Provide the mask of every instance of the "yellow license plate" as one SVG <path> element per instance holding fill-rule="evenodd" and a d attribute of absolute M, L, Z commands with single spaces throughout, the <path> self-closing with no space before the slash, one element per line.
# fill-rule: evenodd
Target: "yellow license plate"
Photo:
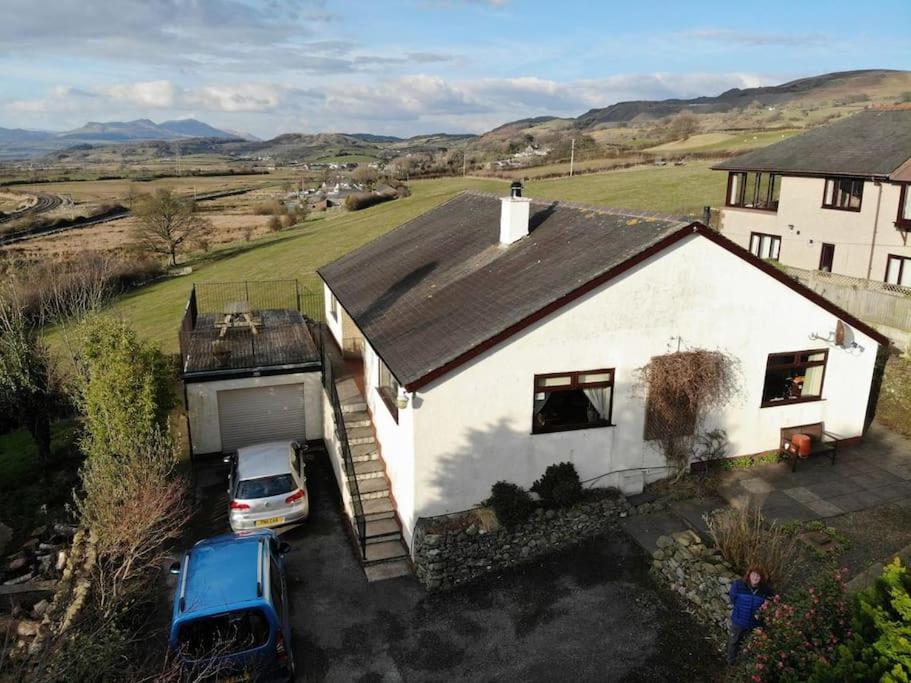
<path fill-rule="evenodd" d="M 245 683 L 251 680 L 251 677 L 249 673 L 245 673 L 236 675 L 223 679 L 224 683 Z"/>
<path fill-rule="evenodd" d="M 269 518 L 263 519 L 255 521 L 255 526 L 260 527 L 265 526 L 269 526 L 283 523 L 285 518 L 283 517 L 273 517 Z"/>

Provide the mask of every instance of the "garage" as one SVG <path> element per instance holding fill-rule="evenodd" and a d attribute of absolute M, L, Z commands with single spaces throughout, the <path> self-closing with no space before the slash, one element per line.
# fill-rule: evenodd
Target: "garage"
<path fill-rule="evenodd" d="M 303 440 L 307 438 L 305 400 L 305 387 L 303 383 L 223 390 L 217 392 L 217 399 L 222 451 L 229 451 L 252 444 L 278 440 Z"/>

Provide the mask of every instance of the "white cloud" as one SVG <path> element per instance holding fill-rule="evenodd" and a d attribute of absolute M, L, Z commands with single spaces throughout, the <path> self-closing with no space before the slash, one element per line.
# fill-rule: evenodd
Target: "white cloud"
<path fill-rule="evenodd" d="M 119 101 L 150 108 L 169 108 L 174 106 L 178 91 L 174 84 L 167 80 L 158 80 L 125 84 L 114 85 L 103 88 L 100 93 L 106 96 L 115 102 Z"/>
<path fill-rule="evenodd" d="M 39 114 L 47 120 L 62 119 L 73 128 L 88 120 L 115 120 L 150 116 L 150 109 L 159 112 L 158 118 L 188 116 L 209 118 L 212 124 L 252 130 L 260 135 L 271 136 L 282 132 L 367 131 L 407 135 L 430 132 L 482 132 L 508 121 L 537 115 L 576 116 L 591 108 L 604 107 L 619 101 L 712 95 L 733 88 L 748 88 L 767 84 L 769 79 L 753 74 L 736 72 L 724 74 L 674 74 L 664 73 L 617 75 L 605 78 L 562 82 L 532 76 L 451 81 L 435 75 L 420 74 L 364 84 L 341 83 L 323 87 L 301 88 L 291 84 L 267 81 L 211 82 L 196 86 L 182 86 L 168 80 L 121 83 L 90 89 L 56 86 L 43 98 L 13 101 L 1 106 L 16 125 L 34 125 L 29 114 Z"/>
<path fill-rule="evenodd" d="M 718 28 L 709 27 L 685 31 L 680 34 L 685 39 L 691 39 L 709 41 L 724 45 L 807 47 L 808 46 L 824 46 L 830 44 L 830 38 L 820 33 L 788 33 L 784 32 L 768 33 L 740 30 L 728 28 Z"/>

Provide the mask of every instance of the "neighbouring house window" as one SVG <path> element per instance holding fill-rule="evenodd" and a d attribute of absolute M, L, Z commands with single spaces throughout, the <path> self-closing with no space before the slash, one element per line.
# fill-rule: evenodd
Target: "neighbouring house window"
<path fill-rule="evenodd" d="M 612 397 L 614 374 L 613 368 L 587 371 L 534 375 L 534 385 L 532 433 L 543 433 L 606 426 L 611 425 Z"/>
<path fill-rule="evenodd" d="M 900 256 L 896 255 L 889 255 L 887 259 L 887 265 L 885 277 L 885 282 L 889 284 L 899 285 L 911 287 L 911 257 Z"/>
<path fill-rule="evenodd" d="M 781 405 L 786 403 L 821 399 L 822 390 L 828 351 L 824 349 L 771 354 L 768 357 L 762 396 L 762 407 Z"/>
<path fill-rule="evenodd" d="M 396 422 L 398 421 L 398 406 L 397 402 L 399 390 L 399 383 L 389 370 L 387 366 L 377 357 L 378 372 L 377 383 L 377 390 Z"/>
<path fill-rule="evenodd" d="M 780 192 L 780 176 L 772 173 L 764 172 L 737 172 L 729 174 L 726 206 L 772 211 L 777 211 Z"/>
<path fill-rule="evenodd" d="M 770 259 L 779 260 L 781 243 L 781 236 L 752 232 L 750 239 L 750 252 L 762 259 Z"/>
<path fill-rule="evenodd" d="M 819 270 L 823 272 L 833 272 L 835 245 L 827 243 L 822 243 L 821 247 L 820 256 Z"/>
<path fill-rule="evenodd" d="M 864 180 L 860 178 L 826 178 L 822 208 L 854 211 L 860 211 L 864 184 Z"/>
<path fill-rule="evenodd" d="M 338 320 L 338 302 L 336 298 L 332 292 L 329 292 L 329 301 L 330 313 L 335 320 Z"/>
<path fill-rule="evenodd" d="M 901 184 L 898 213 L 896 223 L 897 226 L 904 229 L 911 229 L 911 184 Z"/>

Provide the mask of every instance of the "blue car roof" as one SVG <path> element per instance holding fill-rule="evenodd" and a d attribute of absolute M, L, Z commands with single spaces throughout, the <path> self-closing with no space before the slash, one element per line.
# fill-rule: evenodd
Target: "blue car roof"
<path fill-rule="evenodd" d="M 194 545 L 184 563 L 183 572 L 179 578 L 175 600 L 175 616 L 182 618 L 208 613 L 222 612 L 233 607 L 240 607 L 262 600 L 262 596 L 258 591 L 258 580 L 266 581 L 265 570 L 260 575 L 258 567 L 260 541 L 273 538 L 273 532 L 264 530 L 239 534 L 227 534 L 201 541 Z M 180 603 L 181 594 L 185 599 L 181 610 Z M 185 580 L 185 590 L 181 587 Z"/>

